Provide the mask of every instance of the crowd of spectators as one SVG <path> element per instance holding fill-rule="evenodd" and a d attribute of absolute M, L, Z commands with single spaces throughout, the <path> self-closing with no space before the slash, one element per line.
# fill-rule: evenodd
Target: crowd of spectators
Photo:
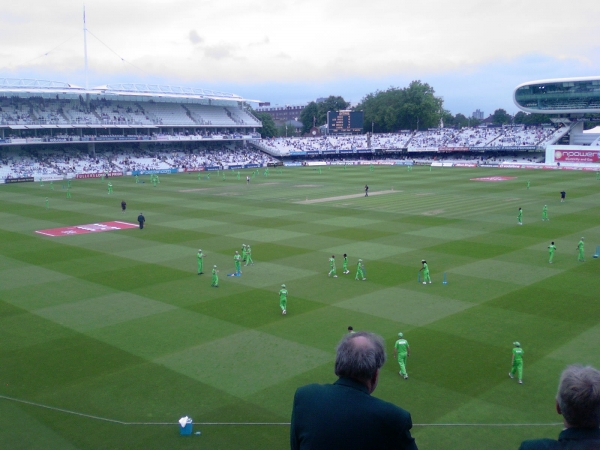
<path fill-rule="evenodd" d="M 298 138 L 277 138 L 261 141 L 258 145 L 278 156 L 297 152 L 336 150 L 359 150 L 363 149 L 380 150 L 402 150 L 415 151 L 433 149 L 444 147 L 537 147 L 542 146 L 556 136 L 556 128 L 534 127 L 527 128 L 522 126 L 514 127 L 466 127 L 461 129 L 447 128 L 432 129 L 424 131 L 377 134 L 370 135 L 329 136 Z"/>
<path fill-rule="evenodd" d="M 217 126 L 228 126 L 243 125 L 260 126 L 259 121 L 246 111 L 234 105 L 230 107 L 202 105 L 202 115 L 197 111 L 193 114 L 181 103 L 130 101 L 114 101 L 103 99 L 93 100 L 86 104 L 82 97 L 75 99 L 46 98 L 33 96 L 28 98 L 14 97 L 0 97 L 0 125 L 108 125 L 151 126 L 166 124 L 175 126 L 202 125 L 211 124 Z"/>
<path fill-rule="evenodd" d="M 140 170 L 179 169 L 198 169 L 211 166 L 225 168 L 231 165 L 265 164 L 278 161 L 272 157 L 253 148 L 246 148 L 236 145 L 218 145 L 214 144 L 201 149 L 183 148 L 161 148 L 157 150 L 147 150 L 117 147 L 110 151 L 90 154 L 69 149 L 47 149 L 0 153 L 0 178 L 7 178 L 53 176 L 61 176 L 70 177 L 80 174 L 115 172 L 126 172 Z"/>

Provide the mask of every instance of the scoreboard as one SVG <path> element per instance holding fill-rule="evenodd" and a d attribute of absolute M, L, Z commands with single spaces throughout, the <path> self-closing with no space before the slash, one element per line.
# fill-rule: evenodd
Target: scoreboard
<path fill-rule="evenodd" d="M 327 111 L 327 118 L 328 130 L 330 134 L 349 133 L 362 133 L 364 120 L 364 111 L 359 111 L 342 110 L 338 111 Z"/>

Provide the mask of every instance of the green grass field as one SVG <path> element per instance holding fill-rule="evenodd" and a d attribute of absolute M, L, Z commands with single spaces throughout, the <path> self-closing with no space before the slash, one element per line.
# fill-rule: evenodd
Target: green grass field
<path fill-rule="evenodd" d="M 391 357 L 396 334 L 403 331 L 413 351 L 408 362 L 409 381 L 402 380 L 393 357 L 384 366 L 375 395 L 410 410 L 415 424 L 413 431 L 420 449 L 516 449 L 522 439 L 558 435 L 561 421 L 552 404 L 560 372 L 567 364 L 577 362 L 600 366 L 600 288 L 598 260 L 591 257 L 600 243 L 600 185 L 593 173 L 496 169 L 404 168 L 360 166 L 319 171 L 309 168 L 271 169 L 268 179 L 260 173 L 247 187 L 243 170 L 240 182 L 230 171 L 224 181 L 213 172 L 211 180 L 197 180 L 197 174 L 161 175 L 159 187 L 135 183 L 133 177 L 113 178 L 113 196 L 99 179 L 74 181 L 70 200 L 57 182 L 54 191 L 36 184 L 0 185 L 0 449 L 288 449 L 289 421 L 294 391 L 300 384 L 333 382 L 334 347 L 349 326 L 382 334 Z M 147 218 L 147 228 L 59 237 L 40 236 L 36 230 L 117 220 L 135 223 L 141 210 Z M 525 351 L 524 386 L 509 378 L 512 342 L 519 339 Z M 251 243 L 255 265 L 243 268 L 242 277 L 226 277 L 233 269 L 233 253 Z M 210 274 L 196 275 L 196 253 L 199 247 L 206 253 L 205 267 L 220 266 L 220 288 L 210 288 Z M 202 436 L 179 437 L 176 421 L 185 414 L 193 418 Z M 416 282 L 422 258 L 428 260 L 434 284 L 425 286 Z M 288 314 L 282 317 L 277 294 L 282 282 L 289 289 Z M 358 257 L 366 261 L 367 281 L 353 280 Z M 577 263 L 576 246 L 581 236 L 586 238 L 586 263 Z M 327 278 L 329 255 L 336 254 L 339 279 Z M 496 183 L 469 180 L 490 175 L 518 178 Z M 342 253 L 349 253 L 351 275 L 341 275 Z M 556 241 L 554 264 L 548 264 L 547 246 Z M 517 226 L 517 207 L 524 209 L 524 226 Z M 550 222 L 541 222 L 542 205 L 547 204 Z M 370 185 L 370 198 L 361 196 L 365 182 Z M 119 210 L 122 198 L 129 204 L 125 215 Z M 559 203 L 559 191 L 567 191 L 567 202 Z M 266 423 L 271 425 L 225 425 L 221 423 Z"/>

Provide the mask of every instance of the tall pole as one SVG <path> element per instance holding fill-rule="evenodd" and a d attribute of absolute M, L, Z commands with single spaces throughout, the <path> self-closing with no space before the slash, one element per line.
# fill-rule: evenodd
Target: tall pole
<path fill-rule="evenodd" d="M 85 10 L 85 6 L 84 4 L 83 11 L 83 21 L 84 43 L 84 60 L 85 82 L 85 86 L 86 90 L 89 88 L 88 83 L 88 65 L 87 44 L 87 32 L 86 23 Z"/>

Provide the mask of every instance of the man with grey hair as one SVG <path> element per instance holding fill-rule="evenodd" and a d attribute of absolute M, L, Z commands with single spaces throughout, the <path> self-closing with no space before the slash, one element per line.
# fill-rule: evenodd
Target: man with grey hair
<path fill-rule="evenodd" d="M 395 405 L 370 395 L 377 386 L 381 367 L 385 364 L 386 357 L 383 339 L 379 336 L 368 332 L 347 333 L 337 346 L 335 366 L 335 374 L 340 378 L 333 384 L 312 384 L 298 388 L 295 394 L 291 420 L 290 441 L 292 450 L 310 449 L 345 450 L 393 449 L 400 450 L 405 449 L 416 450 L 417 446 L 410 432 L 412 425 L 410 413 Z"/>
<path fill-rule="evenodd" d="M 591 450 L 600 449 L 600 371 L 590 366 L 570 365 L 562 372 L 556 399 L 556 411 L 562 415 L 565 428 L 559 435 L 558 440 L 548 439 L 531 440 L 522 442 L 519 450 Z"/>

